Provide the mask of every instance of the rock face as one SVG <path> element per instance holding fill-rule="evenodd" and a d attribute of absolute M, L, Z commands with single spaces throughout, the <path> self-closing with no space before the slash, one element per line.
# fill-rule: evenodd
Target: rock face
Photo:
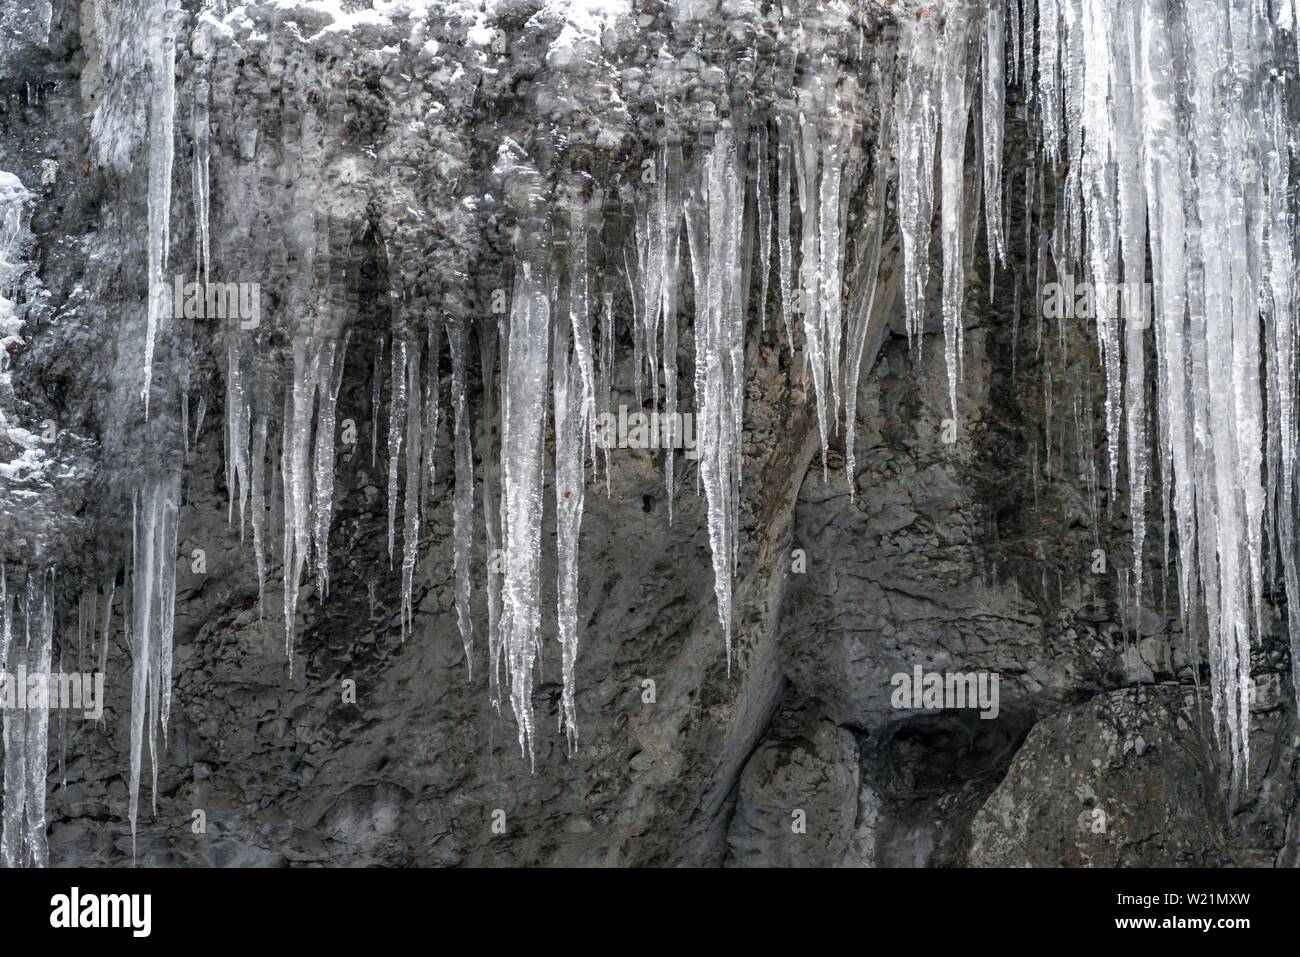
<path fill-rule="evenodd" d="M 973 821 L 972 864 L 995 866 L 1221 866 L 1230 862 L 1221 803 L 1222 783 L 1215 774 L 1203 714 L 1206 703 L 1191 687 L 1158 685 L 1108 693 L 1048 717 L 1033 728 L 1002 782 Z M 1047 794 L 1059 795 L 1056 801 L 1043 800 Z"/>
<path fill-rule="evenodd" d="M 535 768 L 521 755 L 511 710 L 491 706 L 481 633 L 468 666 L 458 625 L 452 555 L 453 456 L 445 357 L 434 483 L 422 519 L 410 634 L 401 633 L 401 575 L 387 553 L 387 382 L 374 382 L 379 335 L 392 328 L 396 285 L 405 310 L 481 315 L 512 266 L 507 191 L 524 187 L 490 174 L 504 142 L 521 142 L 547 177 L 549 130 L 568 129 L 587 151 L 577 170 L 597 180 L 614 160 L 638 168 L 656 123 L 656 83 L 695 103 L 718 81 L 705 61 L 685 81 L 657 73 L 644 36 L 601 35 L 595 45 L 628 64 L 616 99 L 582 57 L 547 57 L 558 26 L 527 4 L 505 4 L 493 24 L 453 17 L 396 65 L 378 55 L 393 40 L 358 1 L 350 32 L 264 4 L 177 55 L 178 89 L 210 83 L 215 258 L 228 276 L 258 275 L 268 313 L 288 312 L 302 291 L 306 235 L 330 253 L 317 321 L 351 329 L 336 418 L 357 436 L 337 447 L 329 596 L 301 587 L 293 676 L 284 656 L 283 550 L 271 548 L 264 612 L 248 540 L 227 482 L 225 340 L 196 329 L 176 567 L 175 704 L 151 789 L 149 763 L 134 854 L 142 865 L 607 865 L 830 866 L 1290 865 L 1300 853 L 1295 707 L 1281 623 L 1257 652 L 1251 778 L 1230 809 L 1201 662 L 1157 566 L 1140 596 L 1129 593 L 1127 491 L 1106 489 L 1100 368 L 1086 323 L 1045 328 L 1029 305 L 1034 280 L 1024 234 L 1011 231 L 1012 268 L 990 275 L 982 241 L 968 268 L 965 368 L 953 421 L 940 334 L 911 346 L 903 335 L 899 239 L 887 233 L 857 399 L 856 475 L 834 437 L 823 461 L 803 348 L 790 348 L 776 307 L 749 322 L 732 658 L 718 628 L 708 527 L 694 463 L 684 465 L 670 523 L 660 451 L 615 450 L 609 484 L 588 484 L 581 544 L 576 752 L 558 729 L 562 676 L 552 611 L 533 703 L 539 727 Z M 143 438 L 127 387 L 139 364 L 140 174 L 99 161 L 89 121 L 113 70 L 94 24 L 108 0 L 54 0 L 48 41 L 14 40 L 0 69 L 0 163 L 33 193 L 24 320 L 0 392 L 0 412 L 30 427 L 58 422 L 49 487 L 31 492 L 51 519 L 34 526 L 13 483 L 1 483 L 6 558 L 65 568 L 58 644 L 66 662 L 99 646 L 78 647 L 77 591 L 121 558 Z M 133 860 L 127 804 L 131 659 L 128 639 L 116 628 L 108 638 L 108 704 L 101 722 L 65 721 L 51 732 L 50 863 L 122 867 Z M 894 676 L 924 672 L 997 674 L 997 713 L 896 705 Z M 493 463 L 492 385 L 475 366 L 469 386 L 478 495 Z M 499 28 L 521 38 L 486 71 L 470 71 L 469 31 Z M 888 3 L 865 13 L 864 62 L 888 53 Z M 188 262 L 196 233 L 188 192 L 174 202 L 174 244 Z M 290 349 L 287 329 L 268 323 L 249 354 L 270 365 Z M 631 339 L 619 342 L 614 402 L 635 405 Z M 555 606 L 555 550 L 543 549 L 543 604 Z M 193 143 L 181 134 L 175 182 L 188 182 Z M 472 567 L 488 569 L 492 556 L 476 523 Z M 480 632 L 489 612 L 480 574 L 471 607 Z M 1009 122 L 1007 157 L 1024 155 L 1028 139 Z M 685 58 L 692 37 L 654 35 Z M 266 506 L 271 539 L 281 533 L 275 497 Z M 752 26 L 768 56 L 779 33 Z M 202 5 L 183 3 L 180 15 L 194 28 Z M 554 541 L 555 511 L 548 503 L 542 537 Z M 680 363 L 694 364 L 693 341 L 683 334 Z"/>
<path fill-rule="evenodd" d="M 970 863 L 977 866 L 1105 866 L 1109 867 L 1176 866 L 1210 867 L 1237 864 L 1283 864 L 1293 853 L 1274 844 L 1286 831 L 1288 798 L 1278 805 L 1279 769 L 1281 782 L 1293 774 L 1295 742 L 1292 720 L 1279 721 L 1274 708 L 1255 709 L 1252 732 L 1263 748 L 1254 760 L 1265 767 L 1259 798 L 1250 800 L 1251 809 L 1232 821 L 1223 812 L 1224 781 L 1214 757 L 1215 745 L 1209 727 L 1210 701 L 1194 688 L 1170 683 L 1110 692 L 1050 716 L 1035 726 L 1012 762 L 1004 780 L 974 818 Z M 1257 836 L 1242 826 L 1253 817 L 1261 817 L 1274 836 L 1261 848 Z"/>

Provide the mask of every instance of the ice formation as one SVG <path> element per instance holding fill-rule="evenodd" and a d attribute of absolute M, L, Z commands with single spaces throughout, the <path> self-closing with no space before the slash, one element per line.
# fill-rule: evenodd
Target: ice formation
<path fill-rule="evenodd" d="M 5 707 L 3 717 L 4 771 L 3 836 L 0 846 L 0 863 L 7 867 L 46 866 L 48 857 L 45 814 L 48 755 L 49 708 L 38 698 L 34 704 L 32 695 L 42 693 L 31 689 L 25 707 Z M 10 596 L 6 572 L 0 572 L 0 670 L 49 675 L 52 657 L 54 609 L 52 574 L 45 570 L 29 570 L 21 594 Z M 49 686 L 44 686 L 44 695 L 49 695 Z"/>
<path fill-rule="evenodd" d="M 521 750 L 534 757 L 533 673 L 540 647 L 540 562 L 543 497 L 544 434 L 551 326 L 549 287 L 540 257 L 524 259 L 516 279 L 503 361 L 501 456 L 501 523 L 503 532 L 501 642 L 509 677 L 509 697 L 516 717 Z"/>
<path fill-rule="evenodd" d="M 546 633 L 541 572 L 547 481 L 554 489 L 558 563 L 555 632 L 562 647 L 562 725 L 571 747 L 577 744 L 576 667 L 583 611 L 578 551 L 588 469 L 611 483 L 610 450 L 597 444 L 596 423 L 620 386 L 672 420 L 687 401 L 698 420 L 698 485 L 705 499 L 717 617 L 730 664 L 738 550 L 747 344 L 772 322 L 814 402 L 826 477 L 832 437 L 842 435 L 850 490 L 856 478 L 857 393 L 876 297 L 887 210 L 901 237 L 904 328 L 918 350 L 925 328 L 936 212 L 939 220 L 939 308 L 952 417 L 958 419 L 967 276 L 981 229 L 993 276 L 1021 235 L 1034 293 L 1051 267 L 1115 290 L 1152 281 L 1153 298 L 1099 296 L 1095 330 L 1104 376 L 1111 498 L 1124 462 L 1133 534 L 1132 597 L 1141 602 L 1146 581 L 1146 511 L 1154 475 L 1173 529 L 1184 630 L 1207 639 L 1215 718 L 1232 759 L 1234 794 L 1247 771 L 1251 648 L 1261 629 L 1269 561 L 1280 558 L 1288 593 L 1300 592 L 1296 531 L 1296 341 L 1289 87 L 1298 69 L 1292 3 L 1274 20 L 1257 0 L 954 0 L 904 9 L 883 59 L 861 57 L 861 13 L 842 1 L 771 13 L 782 47 L 765 88 L 753 78 L 754 49 L 731 55 L 727 72 L 693 63 L 708 82 L 689 103 L 665 98 L 661 128 L 642 142 L 645 164 L 604 183 L 576 167 L 555 175 L 518 143 L 504 142 L 497 156 L 514 250 L 508 309 L 477 322 L 436 304 L 419 316 L 400 275 L 411 252 L 392 213 L 379 226 L 392 286 L 392 326 L 357 349 L 330 302 L 336 237 L 328 230 L 301 239 L 306 276 L 289 301 L 287 356 L 268 361 L 264 332 L 224 326 L 227 485 L 242 535 L 249 510 L 260 597 L 269 578 L 268 504 L 282 496 L 283 637 L 291 669 L 304 569 L 327 597 L 339 399 L 348 349 L 371 356 L 370 465 L 385 474 L 389 564 L 400 564 L 402 638 L 413 633 L 422 520 L 435 504 L 441 354 L 450 356 L 454 605 L 469 674 L 474 674 L 474 544 L 482 516 L 489 696 L 512 703 L 522 753 L 535 756 L 534 683 Z M 167 321 L 154 294 L 168 265 L 176 107 L 176 0 L 132 0 L 98 28 L 111 47 L 111 89 L 93 121 L 98 157 L 119 169 L 136 146 L 147 156 L 147 315 L 142 364 L 145 406 L 172 386 L 157 370 Z M 155 778 L 171 705 L 171 646 L 181 475 L 162 460 L 136 488 L 128 569 L 133 666 L 130 816 L 134 832 L 145 744 Z M 212 275 L 212 198 L 219 169 L 209 111 L 215 85 L 212 49 L 240 25 L 209 9 L 192 29 L 195 275 Z M 6 715 L 5 738 L 29 743 L 6 758 L 5 861 L 40 860 L 39 838 L 16 821 L 40 821 L 35 728 L 12 729 Z M 547 55 L 557 71 L 589 69 L 625 4 L 570 13 Z M 10 598 L 4 595 L 4 653 L 48 660 L 50 601 L 44 577 L 29 574 L 17 641 Z M 431 6 L 411 0 L 352 15 L 318 3 L 311 14 L 332 23 L 303 41 L 385 25 Z M 1024 168 L 1003 158 L 1010 89 L 1031 120 L 1038 155 Z M 662 462 L 670 516 L 681 465 L 669 443 Z M 294 114 L 286 149 L 303 150 L 314 119 Z M 632 382 L 617 382 L 619 340 L 630 341 Z M 484 391 L 476 420 L 469 393 L 476 355 Z M 681 4 L 665 16 L 689 30 L 701 13 Z M 1054 463 L 1050 394 L 1044 468 Z M 1300 616 L 1290 616 L 1293 653 L 1300 654 Z M 386 442 L 378 440 L 385 390 L 388 398 Z M 138 26 L 143 43 L 122 42 Z"/>
<path fill-rule="evenodd" d="M 130 738 L 129 813 L 134 853 L 145 745 L 147 745 L 152 778 L 152 797 L 156 811 L 158 770 L 162 755 L 158 739 L 160 731 L 165 745 L 172 693 L 172 661 L 175 602 L 175 576 L 180 483 L 178 474 L 151 477 L 144 488 L 132 497 L 132 527 L 129 578 L 133 583 L 131 618 L 128 634 L 132 660 Z"/>
<path fill-rule="evenodd" d="M 747 298 L 733 264 L 742 254 L 743 177 L 734 130 L 726 124 L 714 133 L 702 133 L 701 148 L 687 188 L 686 228 L 695 293 L 695 389 L 698 414 L 699 470 L 706 500 L 718 618 L 723 628 L 726 653 L 730 663 L 732 631 L 732 578 L 735 570 L 740 469 L 740 427 L 742 422 L 744 337 Z"/>
<path fill-rule="evenodd" d="M 178 0 L 159 0 L 149 6 L 148 26 L 142 41 L 147 52 L 150 82 L 148 146 L 148 258 L 149 281 L 148 320 L 145 343 L 142 394 L 147 410 L 150 397 L 154 356 L 159 325 L 167 320 L 160 291 L 165 287 L 170 237 L 172 170 L 174 155 L 176 21 L 179 10 Z"/>

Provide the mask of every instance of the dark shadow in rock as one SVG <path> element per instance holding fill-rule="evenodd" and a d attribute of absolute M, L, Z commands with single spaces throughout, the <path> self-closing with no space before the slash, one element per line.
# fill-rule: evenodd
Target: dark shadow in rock
<path fill-rule="evenodd" d="M 1034 721 L 1029 713 L 1004 710 L 994 719 L 981 719 L 977 713 L 949 710 L 915 716 L 885 731 L 873 743 L 859 737 L 862 761 L 860 802 L 867 811 L 874 805 L 874 861 L 877 866 L 964 866 L 970 846 L 970 824 L 975 814 L 1002 780 Z"/>

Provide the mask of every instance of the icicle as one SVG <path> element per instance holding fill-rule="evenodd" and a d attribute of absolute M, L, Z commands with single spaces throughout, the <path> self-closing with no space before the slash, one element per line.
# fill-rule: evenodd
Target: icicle
<path fill-rule="evenodd" d="M 1110 486 L 1113 497 L 1117 484 L 1122 406 L 1122 382 L 1120 358 L 1120 323 L 1116 304 L 1108 292 L 1119 288 L 1119 239 L 1117 218 L 1118 186 L 1110 155 L 1115 136 L 1114 114 L 1109 101 L 1109 77 L 1115 70 L 1111 31 L 1101 6 L 1104 0 L 1087 0 L 1082 21 L 1082 43 L 1086 59 L 1094 65 L 1085 72 L 1081 86 L 1072 73 L 1067 79 L 1067 97 L 1075 97 L 1075 89 L 1082 105 L 1081 119 L 1086 144 L 1078 177 L 1083 196 L 1087 235 L 1089 274 L 1094 289 L 1103 293 L 1093 297 L 1098 340 L 1106 381 L 1106 425 L 1108 437 Z M 1081 0 L 1067 2 L 1068 13 Z M 1067 38 L 1073 37 L 1073 31 L 1067 31 Z M 1076 178 L 1073 166 L 1069 176 Z M 1073 122 L 1069 134 L 1074 135 Z"/>
<path fill-rule="evenodd" d="M 248 451 L 250 412 L 244 370 L 241 364 L 240 331 L 238 323 L 228 323 L 226 327 L 228 363 L 227 368 L 226 426 L 227 452 L 226 472 L 228 495 L 228 520 L 232 520 L 236 498 L 239 505 L 241 541 L 244 529 L 244 506 L 249 487 L 249 455 Z"/>
<path fill-rule="evenodd" d="M 661 294 L 654 310 L 661 315 L 662 333 L 662 356 L 666 420 L 676 428 L 678 404 L 677 359 L 678 337 L 677 312 L 680 264 L 682 151 L 679 141 L 664 144 L 660 157 L 659 198 L 660 217 L 658 281 Z M 573 252 L 571 267 L 573 282 L 570 295 L 572 336 L 583 384 L 582 416 L 587 428 L 594 431 L 595 417 L 594 403 L 588 399 L 590 358 L 587 280 L 586 213 L 580 209 L 574 212 L 570 241 Z M 672 524 L 675 487 L 675 435 L 665 435 L 665 485 L 668 501 L 669 524 Z"/>
<path fill-rule="evenodd" d="M 435 479 L 435 464 L 434 457 L 439 427 L 439 403 L 440 381 L 439 365 L 442 348 L 443 323 L 438 319 L 429 320 L 427 331 L 426 369 L 423 404 L 424 414 L 424 432 L 422 441 L 424 461 L 424 499 L 426 510 L 431 496 Z"/>
<path fill-rule="evenodd" d="M 25 709 L 5 708 L 3 712 L 4 777 L 3 838 L 0 844 L 0 861 L 7 869 L 26 865 L 24 819 L 27 797 L 26 725 L 29 712 Z M 12 607 L 6 591 L 3 604 L 3 628 L 5 651 L 5 667 L 11 673 L 16 673 L 19 667 L 26 667 L 28 646 L 30 641 L 30 626 L 25 609 L 23 633 L 18 643 L 14 643 Z"/>
<path fill-rule="evenodd" d="M 149 478 L 144 489 L 133 497 L 133 534 L 131 576 L 133 590 L 132 615 L 129 644 L 133 659 L 130 731 L 129 817 L 135 854 L 143 748 L 147 741 L 153 772 L 153 798 L 156 807 L 157 786 L 156 777 L 160 754 L 157 739 L 159 729 L 165 734 L 170 711 L 173 628 L 175 603 L 175 567 L 178 528 L 179 476 L 175 472 Z"/>
<path fill-rule="evenodd" d="M 132 636 L 133 640 L 131 647 L 133 662 L 131 693 L 129 794 L 128 814 L 132 837 L 132 855 L 135 859 L 142 753 L 144 737 L 152 729 L 146 727 L 146 699 L 150 682 L 151 653 L 153 630 L 150 619 L 154 603 L 152 593 L 156 561 L 153 507 L 137 495 L 133 497 L 133 520 L 132 577 L 137 591 L 134 597 Z"/>
<path fill-rule="evenodd" d="M 396 518 L 398 502 L 398 487 L 401 447 L 406 424 L 407 405 L 406 388 L 407 343 L 395 336 L 392 345 L 392 360 L 388 436 L 388 555 L 391 568 L 394 555 Z"/>
<path fill-rule="evenodd" d="M 516 280 L 509 325 L 504 374 L 501 453 L 502 499 L 502 527 L 504 538 L 504 578 L 502 588 L 502 641 L 510 675 L 510 698 L 518 726 L 520 749 L 533 761 L 534 716 L 532 708 L 533 670 L 538 654 L 543 451 L 550 326 L 550 308 L 546 275 L 539 265 L 526 255 Z"/>
<path fill-rule="evenodd" d="M 163 499 L 158 503 L 159 525 L 158 610 L 156 620 L 159 632 L 157 641 L 158 665 L 155 681 L 161 700 L 158 729 L 162 732 L 164 746 L 167 742 L 171 708 L 173 668 L 176 558 L 178 551 L 179 481 L 163 491 Z M 155 785 L 153 795 L 156 804 L 156 786 L 157 764 L 154 768 Z"/>
<path fill-rule="evenodd" d="M 46 791 L 47 787 L 49 710 L 47 706 L 27 709 L 26 738 L 22 749 L 26 760 L 26 853 L 31 867 L 48 867 L 46 828 Z M 27 664 L 29 673 L 49 675 L 51 671 L 54 601 L 50 593 L 53 586 L 53 574 L 43 569 L 35 575 L 29 575 L 25 626 L 28 630 Z"/>
<path fill-rule="evenodd" d="M 1290 190 L 1288 141 L 1289 130 L 1283 98 L 1275 93 L 1272 100 L 1270 121 L 1272 142 L 1266 153 L 1267 215 L 1265 224 L 1268 258 L 1266 313 L 1269 365 L 1269 414 L 1268 445 L 1277 465 L 1272 470 L 1272 491 L 1276 512 L 1277 540 L 1276 552 L 1280 552 L 1287 596 L 1300 594 L 1300 574 L 1295 527 L 1295 508 L 1297 431 L 1296 422 L 1296 342 L 1294 260 L 1291 239 L 1288 195 Z M 1300 615 L 1290 608 L 1287 615 L 1291 649 L 1293 682 L 1300 702 Z"/>
<path fill-rule="evenodd" d="M 383 360 L 385 340 L 382 334 L 378 337 L 371 381 L 371 436 L 372 454 L 371 467 L 375 468 L 377 461 L 381 388 L 383 380 Z"/>
<path fill-rule="evenodd" d="M 499 711 L 501 703 L 500 678 L 505 654 L 501 627 L 503 563 L 499 545 L 503 541 L 500 523 L 503 512 L 503 504 L 499 495 L 499 447 L 493 440 L 498 407 L 498 397 L 503 386 L 496 378 L 498 342 L 503 341 L 498 329 L 481 325 L 478 338 L 484 390 L 479 433 L 480 452 L 483 463 L 483 516 L 486 546 L 488 632 L 487 636 L 489 693 L 490 703 Z M 605 354 L 602 346 L 602 362 Z"/>
<path fill-rule="evenodd" d="M 614 341 L 615 322 L 612 293 L 604 292 L 602 296 L 599 331 L 600 347 L 600 375 L 598 399 L 598 416 L 601 421 L 611 421 L 607 416 L 612 416 L 612 379 L 615 362 L 614 353 Z M 607 496 L 612 496 L 611 450 L 613 442 L 602 442 L 603 462 L 606 481 Z"/>
<path fill-rule="evenodd" d="M 449 322 L 449 344 L 452 360 L 452 402 L 455 481 L 453 508 L 453 560 L 456 583 L 456 606 L 458 623 L 466 658 L 467 674 L 472 681 L 473 673 L 472 571 L 470 561 L 473 533 L 474 475 L 467 392 L 467 355 L 466 330 L 462 322 Z M 489 531 L 489 549 L 494 547 L 494 533 Z M 496 574 L 490 570 L 490 577 L 495 578 Z"/>
<path fill-rule="evenodd" d="M 251 505 L 255 564 L 258 582 L 258 598 L 259 618 L 265 618 L 265 585 L 267 576 L 266 539 L 265 464 L 267 452 L 269 417 L 264 413 L 259 413 L 254 426 L 251 465 L 252 478 Z"/>
<path fill-rule="evenodd" d="M 960 5 L 949 12 L 944 28 L 941 80 L 941 99 L 942 149 L 940 161 L 942 189 L 941 229 L 943 248 L 943 292 L 942 305 L 950 402 L 953 419 L 957 418 L 957 389 L 959 358 L 963 349 L 963 308 L 964 304 L 965 152 L 969 107 L 967 74 L 970 56 L 971 13 Z"/>
<path fill-rule="evenodd" d="M 900 56 L 905 58 L 895 109 L 896 150 L 898 158 L 898 216 L 903 248 L 904 270 L 904 302 L 909 343 L 918 350 L 924 328 L 925 291 L 928 284 L 933 208 L 934 154 L 939 122 L 938 100 L 940 64 L 936 17 L 905 18 L 900 39 Z"/>
<path fill-rule="evenodd" d="M 641 228 L 641 213 L 633 213 L 633 230 L 624 241 L 624 270 L 628 278 L 628 299 L 632 306 L 632 393 L 636 399 L 638 409 L 644 404 L 641 395 L 643 375 L 645 371 L 645 322 L 640 315 L 645 305 L 645 229 Z"/>
<path fill-rule="evenodd" d="M 1038 71 L 1037 102 L 1043 129 L 1043 148 L 1048 158 L 1054 162 L 1059 160 L 1063 135 L 1061 109 L 1061 78 L 1060 71 L 1061 27 L 1060 0 L 1037 0 L 1038 22 Z"/>
<path fill-rule="evenodd" d="M 103 587 L 105 598 L 104 613 L 102 622 L 99 649 L 99 672 L 105 675 L 107 681 L 107 657 L 109 642 L 111 635 L 112 607 L 116 586 L 115 575 L 110 573 Z"/>
<path fill-rule="evenodd" d="M 294 639 L 299 589 L 303 569 L 311 554 L 312 524 L 311 472 L 309 468 L 313 411 L 320 372 L 321 342 L 311 337 L 297 337 L 293 344 L 293 379 L 286 390 L 281 462 L 284 503 L 284 548 L 283 561 L 285 645 L 291 676 L 294 662 Z"/>
<path fill-rule="evenodd" d="M 788 343 L 792 354 L 796 351 L 792 315 L 796 310 L 793 287 L 794 267 L 791 228 L 791 170 L 793 143 L 794 117 L 788 112 L 781 112 L 776 119 L 778 134 L 778 177 L 777 200 L 778 222 L 777 229 L 779 260 L 779 278 L 782 296 L 782 314 Z"/>
<path fill-rule="evenodd" d="M 209 103 L 210 91 L 208 55 L 211 51 L 211 44 L 202 26 L 194 33 L 194 94 L 192 106 L 193 136 L 192 184 L 195 216 L 196 276 L 200 282 L 205 284 L 210 281 L 211 246 L 210 241 L 210 163 L 211 145 Z"/>
<path fill-rule="evenodd" d="M 193 443 L 197 446 L 204 422 L 207 406 L 207 395 L 200 395 L 195 420 L 193 435 Z"/>
<path fill-rule="evenodd" d="M 758 308 L 761 330 L 765 330 L 766 307 L 771 266 L 772 217 L 771 200 L 771 181 L 769 167 L 768 123 L 761 122 L 757 124 L 757 142 L 756 146 L 757 166 L 755 189 L 758 220 L 760 263 L 760 294 Z"/>
<path fill-rule="evenodd" d="M 1022 25 L 1021 32 L 1022 59 L 1020 76 L 1022 85 L 1027 91 L 1031 88 L 1036 72 L 1037 0 L 1021 0 Z"/>
<path fill-rule="evenodd" d="M 838 74 L 830 64 L 824 64 L 817 74 L 826 85 L 820 122 L 821 132 L 819 147 L 821 170 L 817 199 L 820 256 L 818 294 L 822 304 L 819 315 L 823 370 L 821 380 L 829 388 L 827 420 L 839 417 L 840 407 L 838 376 L 842 338 L 842 277 L 843 233 L 841 224 L 843 176 L 854 124 L 839 106 L 833 86 Z M 824 470 L 827 458 L 823 454 Z"/>
<path fill-rule="evenodd" d="M 422 440 L 423 421 L 421 409 L 420 346 L 418 339 L 402 345 L 406 352 L 406 460 L 403 534 L 401 632 L 403 641 L 413 626 L 413 577 L 418 558 L 420 517 L 419 508 L 421 490 Z M 395 496 L 396 488 L 394 484 L 390 490 Z"/>
<path fill-rule="evenodd" d="M 335 452 L 336 408 L 343 377 L 349 333 L 340 341 L 328 341 L 321 346 L 318 383 L 318 412 L 314 456 L 315 495 L 313 512 L 318 592 L 319 599 L 323 601 L 329 591 L 328 556 L 329 535 L 331 526 L 336 467 Z M 261 462 L 254 464 L 254 497 L 253 506 L 256 523 L 260 506 Z M 260 434 L 258 440 L 264 455 L 265 443 L 265 419 L 259 419 Z M 259 575 L 264 574 L 259 565 Z"/>
<path fill-rule="evenodd" d="M 1145 288 L 1147 245 L 1147 212 L 1141 158 L 1143 139 L 1142 104 L 1136 42 L 1137 29 L 1131 5 L 1123 2 L 1112 7 L 1112 28 L 1119 38 L 1113 49 L 1115 73 L 1109 86 L 1114 119 L 1111 153 L 1116 172 L 1119 238 L 1125 285 L 1117 293 L 1125 330 L 1125 403 L 1133 550 L 1134 595 L 1140 598 L 1144 581 L 1143 555 L 1146 531 L 1146 494 L 1149 471 L 1149 455 L 1146 428 L 1146 349 L 1144 331 L 1149 323 L 1146 296 L 1138 293 Z"/>
<path fill-rule="evenodd" d="M 985 16 L 982 50 L 982 81 L 981 106 L 986 232 L 990 269 L 994 261 L 1004 264 L 1006 257 L 1002 228 L 1002 174 L 1003 128 L 1005 113 L 1005 53 L 1004 48 L 1005 10 L 1001 3 L 990 3 Z"/>
<path fill-rule="evenodd" d="M 175 73 L 175 21 L 178 14 L 178 0 L 157 0 L 151 11 L 157 21 L 150 23 L 144 38 L 148 53 L 150 92 L 148 151 L 148 296 L 142 396 L 148 414 L 155 347 L 159 325 L 166 318 L 165 301 L 167 259 L 169 246 L 172 173 L 174 153 Z"/>
<path fill-rule="evenodd" d="M 823 340 L 822 311 L 822 271 L 823 267 L 818 200 L 816 196 L 816 174 L 818 170 L 818 120 L 808 114 L 815 108 L 813 92 L 807 92 L 807 101 L 801 105 L 794 156 L 794 177 L 800 197 L 800 286 L 798 301 L 803 318 L 803 347 L 806 351 L 807 364 L 813 373 L 813 394 L 816 404 L 816 419 L 822 442 L 822 477 L 826 480 L 827 464 L 827 431 L 826 352 Z M 715 195 L 710 192 L 710 202 L 715 202 Z"/>
<path fill-rule="evenodd" d="M 644 355 L 645 366 L 650 372 L 650 395 L 652 410 L 657 412 L 659 400 L 658 391 L 659 376 L 657 339 L 664 294 L 665 235 L 669 211 L 667 207 L 667 172 L 661 168 L 657 172 L 654 193 L 651 201 L 638 220 L 638 257 L 642 302 L 638 315 L 641 325 L 640 331 L 635 340 Z M 658 163 L 663 166 L 664 161 L 661 156 Z M 585 234 L 583 255 L 585 260 Z"/>
<path fill-rule="evenodd" d="M 8 594 L 7 577 L 7 569 L 4 563 L 0 559 L 0 672 L 6 672 L 8 657 L 13 635 L 12 620 L 12 612 Z"/>
<path fill-rule="evenodd" d="M 583 408 L 581 372 L 570 358 L 571 323 L 558 320 L 555 324 L 553 378 L 555 457 L 555 487 L 558 550 L 557 617 L 562 653 L 563 690 L 562 695 L 563 724 L 571 753 L 576 748 L 575 665 L 578 646 L 578 549 L 584 492 L 583 446 L 586 432 L 586 415 Z M 570 319 L 577 319 L 576 309 Z"/>
<path fill-rule="evenodd" d="M 699 470 L 706 497 L 717 609 L 722 626 L 729 665 L 731 660 L 732 590 L 737 534 L 737 492 L 739 485 L 739 430 L 743 384 L 744 292 L 733 288 L 739 284 L 734 268 L 740 239 L 743 179 L 735 169 L 735 144 L 730 126 L 722 125 L 712 143 L 703 137 L 686 206 L 687 233 L 695 287 L 696 391 L 698 425 Z"/>
<path fill-rule="evenodd" d="M 583 424 L 583 445 L 591 447 L 594 453 L 596 440 L 595 423 L 596 387 L 594 349 L 591 330 L 588 273 L 588 215 L 584 208 L 578 207 L 571 211 L 569 235 L 569 322 L 581 390 L 578 396 Z M 661 287 L 664 303 L 665 376 L 670 368 L 675 378 L 676 366 L 675 355 L 670 363 L 666 350 L 670 339 L 675 352 L 676 344 L 675 323 L 670 336 L 667 315 L 670 301 L 675 312 L 676 290 L 668 287 L 676 282 L 675 260 L 669 265 L 671 255 L 668 251 L 671 235 L 675 233 L 679 206 L 674 206 L 671 186 L 672 170 L 668 168 L 663 177 L 669 184 L 662 228 L 665 249 Z M 676 384 L 665 382 L 675 409 Z"/>

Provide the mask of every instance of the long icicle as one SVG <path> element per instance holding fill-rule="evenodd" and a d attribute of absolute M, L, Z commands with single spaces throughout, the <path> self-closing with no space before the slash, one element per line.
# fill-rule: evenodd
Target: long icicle
<path fill-rule="evenodd" d="M 474 486 L 473 453 L 467 389 L 467 332 L 462 322 L 450 321 L 448 329 L 448 337 L 452 363 L 452 401 L 455 484 L 453 506 L 453 562 L 455 577 L 455 597 L 458 625 L 466 658 L 467 674 L 472 681 L 473 662 L 472 574 L 470 550 L 473 534 L 473 504 Z"/>

